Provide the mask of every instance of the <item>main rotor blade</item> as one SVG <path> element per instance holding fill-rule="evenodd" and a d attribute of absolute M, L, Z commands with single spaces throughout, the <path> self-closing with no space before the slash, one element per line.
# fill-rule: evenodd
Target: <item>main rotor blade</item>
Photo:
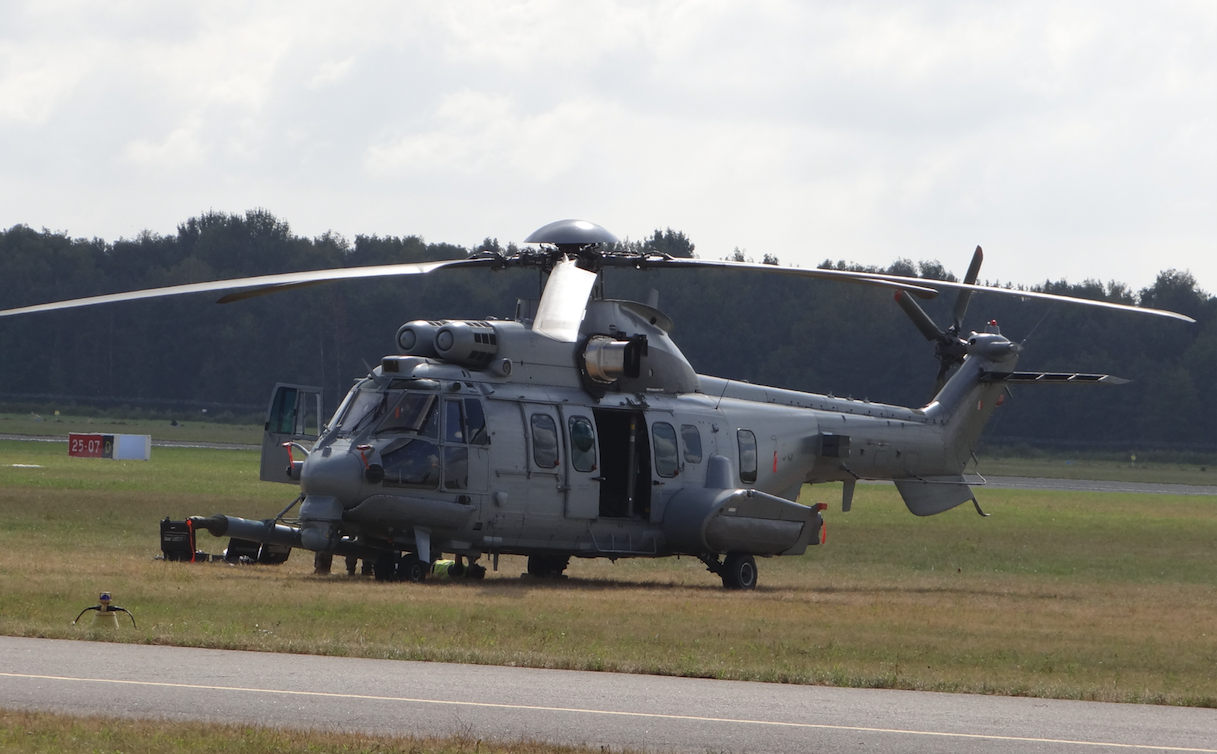
<path fill-rule="evenodd" d="M 942 289 L 986 293 L 1023 298 L 1067 302 L 1080 305 L 1166 317 L 1192 323 L 1196 321 L 1191 317 L 1171 311 L 1047 293 L 928 279 L 874 273 L 783 267 L 775 265 L 694 259 L 658 257 L 614 260 L 605 257 L 604 266 L 617 266 L 650 269 L 697 267 L 728 269 L 745 269 L 780 274 L 883 286 L 907 291 L 922 299 L 934 299 Z"/>
<path fill-rule="evenodd" d="M 784 267 L 770 264 L 683 258 L 657 257 L 605 257 L 602 261 L 603 267 L 625 267 L 641 269 L 684 268 L 708 268 L 758 271 L 768 273 L 872 285 L 907 291 L 920 298 L 929 300 L 938 297 L 938 291 L 929 285 L 939 282 L 873 273 L 809 268 Z"/>
<path fill-rule="evenodd" d="M 904 291 L 896 291 L 895 300 L 912 321 L 928 342 L 936 340 L 945 335 L 912 297 L 904 295 Z"/>
<path fill-rule="evenodd" d="M 0 311 L 0 317 L 77 308 L 95 305 L 187 294 L 232 290 L 242 290 L 219 299 L 223 303 L 329 281 L 391 276 L 425 274 L 441 268 L 470 266 L 475 267 L 495 266 L 494 259 L 478 258 L 434 261 L 308 271 L 204 282 L 102 295 L 22 307 Z"/>
<path fill-rule="evenodd" d="M 971 290 L 960 290 L 957 296 L 953 311 L 953 322 L 954 330 L 957 334 L 961 330 L 963 318 L 968 307 L 972 294 Z M 977 246 L 963 282 L 968 285 L 974 285 L 977 279 L 983 258 L 982 248 Z"/>
<path fill-rule="evenodd" d="M 1051 293 L 974 285 L 974 283 L 956 282 L 898 275 L 885 275 L 880 272 L 853 272 L 846 270 L 809 270 L 801 268 L 784 268 L 778 265 L 749 263 L 745 261 L 715 261 L 711 259 L 695 259 L 646 257 L 638 259 L 615 261 L 611 264 L 609 258 L 605 258 L 605 266 L 627 266 L 644 270 L 671 268 L 704 268 L 756 270 L 775 275 L 794 275 L 800 277 L 810 277 L 902 289 L 921 299 L 935 299 L 942 288 L 973 293 L 995 293 L 999 296 L 1012 296 L 1078 304 L 1119 311 L 1134 311 L 1138 314 L 1149 314 L 1187 322 L 1196 322 L 1187 315 L 1163 309 L 1151 309 L 1147 306 L 1134 306 L 1130 304 L 1118 304 Z"/>
<path fill-rule="evenodd" d="M 0 317 L 76 308 L 94 305 L 195 293 L 245 289 L 246 295 L 234 294 L 224 297 L 223 301 L 231 301 L 327 281 L 389 276 L 424 274 L 443 268 L 456 267 L 500 267 L 522 266 L 516 258 L 495 256 L 427 262 L 309 271 L 206 282 L 87 297 L 9 309 L 0 311 Z M 1046 293 L 882 274 L 836 270 L 794 268 L 763 264 L 650 256 L 604 256 L 601 261 L 603 267 L 629 267 L 641 269 L 690 268 L 744 269 L 769 273 L 872 285 L 906 291 L 922 299 L 934 299 L 941 289 L 990 293 L 1025 298 L 1060 301 L 1109 309 L 1161 316 L 1194 323 L 1194 318 L 1168 311 Z"/>

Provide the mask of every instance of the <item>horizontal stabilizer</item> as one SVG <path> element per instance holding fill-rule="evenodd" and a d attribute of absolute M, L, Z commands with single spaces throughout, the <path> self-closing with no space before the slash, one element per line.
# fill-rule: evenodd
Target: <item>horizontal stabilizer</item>
<path fill-rule="evenodd" d="M 1107 384 L 1111 385 L 1128 384 L 1130 380 L 1110 375 L 1100 374 L 1037 372 L 983 372 L 980 376 L 980 381 L 990 383 L 1027 384 Z"/>
<path fill-rule="evenodd" d="M 961 475 L 942 477 L 923 477 L 894 480 L 896 486 L 910 512 L 918 516 L 928 516 L 940 513 L 974 499 L 974 493 Z"/>

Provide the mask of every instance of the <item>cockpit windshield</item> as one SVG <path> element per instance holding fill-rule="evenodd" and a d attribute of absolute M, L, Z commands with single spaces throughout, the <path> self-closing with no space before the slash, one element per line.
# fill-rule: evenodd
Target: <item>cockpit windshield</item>
<path fill-rule="evenodd" d="M 382 404 L 385 394 L 376 390 L 362 389 L 357 391 L 356 395 L 350 400 L 346 409 L 342 414 L 334 428 L 335 434 L 342 436 L 351 435 L 360 429 Z"/>
<path fill-rule="evenodd" d="M 394 433 L 412 433 L 431 438 L 438 438 L 439 430 L 439 396 L 435 394 L 404 392 L 391 392 L 386 395 L 386 405 L 391 406 L 377 428 L 377 434 Z"/>
<path fill-rule="evenodd" d="M 378 390 L 371 385 L 357 389 L 348 397 L 333 429 L 335 436 L 351 436 L 373 427 L 376 434 L 414 434 L 438 440 L 440 424 L 440 397 L 437 393 L 410 391 L 398 389 Z"/>

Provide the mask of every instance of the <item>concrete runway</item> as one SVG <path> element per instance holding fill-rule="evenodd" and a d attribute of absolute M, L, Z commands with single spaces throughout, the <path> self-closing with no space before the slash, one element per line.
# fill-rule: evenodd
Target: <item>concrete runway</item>
<path fill-rule="evenodd" d="M 0 637 L 0 707 L 137 717 L 253 723 L 272 726 L 409 734 L 464 734 L 478 738 L 525 738 L 662 752 L 814 752 L 818 754 L 867 751 L 1019 754 L 1033 752 L 1217 752 L 1217 710 L 883 690 L 847 689 L 605 673 L 289 655 L 91 642 Z"/>

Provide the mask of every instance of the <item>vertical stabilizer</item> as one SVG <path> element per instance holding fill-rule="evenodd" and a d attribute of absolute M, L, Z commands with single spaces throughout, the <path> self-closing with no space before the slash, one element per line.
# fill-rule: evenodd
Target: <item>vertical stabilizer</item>
<path fill-rule="evenodd" d="M 1004 385 L 982 379 L 986 373 L 1012 371 L 1022 347 L 1002 336 L 993 323 L 986 333 L 973 333 L 966 343 L 968 353 L 959 368 L 924 410 L 930 419 L 945 425 L 944 441 L 947 459 L 955 468 L 943 470 L 953 472 L 942 476 L 896 480 L 896 486 L 910 511 L 919 516 L 934 515 L 975 498 L 962 476 L 962 470 L 979 442 L 984 427 L 1000 402 Z"/>

